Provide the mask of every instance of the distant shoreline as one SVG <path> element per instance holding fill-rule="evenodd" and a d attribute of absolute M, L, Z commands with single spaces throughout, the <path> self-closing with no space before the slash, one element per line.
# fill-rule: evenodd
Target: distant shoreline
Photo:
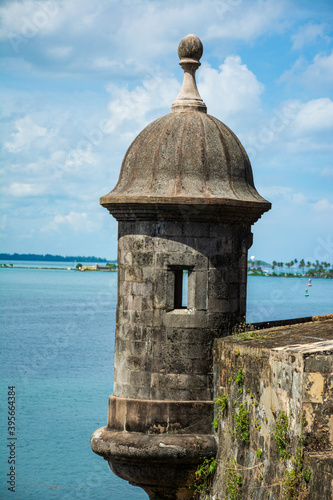
<path fill-rule="evenodd" d="M 17 261 L 27 261 L 32 262 L 36 261 L 43 262 L 81 262 L 79 261 L 87 262 L 102 263 L 106 262 L 115 263 L 117 260 L 110 260 L 105 258 L 101 258 L 93 256 L 65 256 L 46 254 L 20 254 L 16 253 L 12 254 L 4 253 L 0 253 L 0 260 Z"/>
<path fill-rule="evenodd" d="M 9 268 L 13 267 L 17 268 L 36 269 L 60 269 L 52 266 L 52 262 L 63 263 L 69 263 L 68 267 L 60 267 L 63 270 L 99 271 L 117 271 L 117 260 L 110 260 L 99 258 L 95 256 L 66 256 L 46 254 L 20 254 L 16 253 L 12 254 L 4 253 L 0 253 L 0 268 Z M 324 261 L 320 263 L 317 259 L 313 264 L 309 261 L 295 259 L 286 263 L 274 261 L 271 264 L 261 260 L 256 260 L 252 257 L 247 262 L 247 276 L 253 276 L 299 278 L 303 277 L 309 279 L 316 278 L 333 279 L 333 268 L 332 264 Z M 47 267 L 40 265 L 42 262 L 48 263 Z M 12 263 L 18 263 L 19 260 L 23 265 L 15 265 Z M 26 265 L 31 262 L 33 265 Z"/>
<path fill-rule="evenodd" d="M 53 270 L 70 271 L 91 272 L 117 272 L 117 269 L 111 269 L 113 268 L 105 269 L 86 269 L 80 270 L 79 268 L 71 267 L 53 267 L 31 266 L 18 266 L 12 265 L 0 264 L 0 269 L 24 269 L 45 270 Z"/>
<path fill-rule="evenodd" d="M 248 272 L 246 276 L 252 276 L 269 278 L 273 277 L 274 278 L 304 278 L 309 280 L 310 279 L 332 279 L 333 277 L 333 276 L 316 276 L 310 275 L 312 276 L 289 273 L 271 274 L 264 274 Z"/>
<path fill-rule="evenodd" d="M 80 269 L 73 267 L 53 267 L 31 266 L 19 266 L 3 264 L 0 264 L 0 269 L 23 269 L 46 270 L 78 271 L 83 272 L 116 272 L 119 270 L 114 268 L 104 269 Z M 332 276 L 310 276 L 290 273 L 270 274 L 265 274 L 249 272 L 248 271 L 247 276 L 252 276 L 268 278 L 272 277 L 275 278 L 294 278 L 317 279 L 332 279 Z"/>

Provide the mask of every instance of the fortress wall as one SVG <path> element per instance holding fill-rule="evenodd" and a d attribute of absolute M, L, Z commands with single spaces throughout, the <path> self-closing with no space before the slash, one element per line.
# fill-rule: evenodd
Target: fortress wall
<path fill-rule="evenodd" d="M 247 340 L 231 337 L 215 340 L 215 384 L 216 398 L 228 397 L 225 411 L 219 411 L 215 404 L 215 414 L 218 418 L 218 443 L 217 468 L 209 499 L 229 498 L 232 490 L 236 496 L 231 498 L 276 500 L 286 498 L 291 499 L 331 500 L 333 496 L 333 319 L 283 326 L 262 330 L 256 333 L 259 338 Z"/>

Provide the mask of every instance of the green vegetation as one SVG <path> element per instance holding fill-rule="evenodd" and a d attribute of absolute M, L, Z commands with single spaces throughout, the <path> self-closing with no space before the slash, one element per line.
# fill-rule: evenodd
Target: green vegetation
<path fill-rule="evenodd" d="M 259 330 L 251 330 L 253 331 L 244 332 L 236 334 L 233 334 L 235 338 L 239 339 L 240 340 L 251 340 L 255 339 L 266 338 L 268 335 Z"/>
<path fill-rule="evenodd" d="M 245 376 L 242 368 L 241 368 L 236 372 L 236 376 L 235 380 L 238 385 L 239 383 L 239 385 L 243 383 L 244 377 Z"/>
<path fill-rule="evenodd" d="M 228 402 L 228 398 L 226 395 L 222 394 L 221 396 L 215 399 L 215 401 L 217 413 L 214 420 L 213 424 L 215 431 L 216 429 L 217 431 L 220 418 L 222 415 L 227 409 Z"/>
<path fill-rule="evenodd" d="M 291 468 L 286 469 L 283 479 L 282 483 L 283 491 L 283 496 L 284 500 L 297 500 L 303 497 L 302 493 L 306 490 L 307 485 L 303 483 L 309 483 L 311 476 L 311 471 L 309 470 L 303 471 L 303 437 L 301 436 L 299 440 L 296 452 L 296 456 L 291 458 Z"/>
<path fill-rule="evenodd" d="M 266 338 L 267 336 L 268 335 L 262 332 L 264 331 L 256 330 L 256 327 L 250 324 L 246 324 L 245 322 L 237 325 L 233 328 L 232 334 L 236 339 L 243 340 L 250 340 L 258 338 Z"/>
<path fill-rule="evenodd" d="M 282 481 L 283 500 L 298 500 L 308 497 L 304 493 L 311 478 L 311 470 L 303 470 L 304 463 L 303 450 L 303 431 L 304 423 L 303 421 L 301 435 L 299 438 L 295 455 L 292 457 L 286 448 L 290 440 L 288 433 L 289 429 L 289 418 L 284 412 L 280 412 L 276 419 L 274 437 L 277 443 L 279 454 L 284 461 L 286 469 Z"/>
<path fill-rule="evenodd" d="M 260 430 L 261 428 L 260 422 L 259 419 L 254 418 L 252 421 L 252 422 L 254 425 L 255 429 L 256 429 Z"/>
<path fill-rule="evenodd" d="M 312 278 L 320 277 L 321 278 L 333 278 L 333 265 L 325 261 L 319 262 L 317 259 L 313 264 L 309 261 L 305 262 L 303 258 L 299 261 L 296 258 L 286 263 L 274 261 L 270 264 L 260 260 L 254 261 L 248 260 L 248 274 L 255 276 L 303 277 Z M 280 271 L 275 273 L 275 269 Z M 266 269 L 262 270 L 264 266 Z"/>
<path fill-rule="evenodd" d="M 308 469 L 303 472 L 303 478 L 306 483 L 310 483 L 309 482 L 311 478 L 311 470 Z"/>
<path fill-rule="evenodd" d="M 0 253 L 0 260 L 9 260 L 13 261 L 17 260 L 36 261 L 46 261 L 69 262 L 73 262 L 77 261 L 98 263 L 102 263 L 107 261 L 107 259 L 101 258 L 94 256 L 65 256 L 46 254 L 23 254 L 13 253 L 15 254 Z M 115 260 L 110 262 L 116 262 Z"/>
<path fill-rule="evenodd" d="M 82 271 L 88 271 L 86 272 L 93 271 L 107 271 L 105 270 L 113 271 L 117 271 L 118 267 L 116 263 L 108 263 L 104 266 L 108 269 L 103 268 L 105 267 L 103 266 L 99 266 L 97 263 L 97 268 L 94 267 L 96 266 L 84 266 L 80 263 L 79 262 L 76 266 L 76 269 L 80 269 Z"/>
<path fill-rule="evenodd" d="M 227 495 L 227 500 L 242 500 L 242 476 L 239 472 L 237 468 L 237 464 L 235 460 L 226 463 L 226 480 L 225 480 Z"/>
<path fill-rule="evenodd" d="M 285 459 L 289 457 L 289 455 L 286 450 L 288 442 L 288 437 L 289 421 L 288 417 L 284 412 L 280 412 L 276 418 L 275 424 L 275 428 L 274 437 L 278 447 L 278 452 L 282 459 Z"/>
<path fill-rule="evenodd" d="M 217 464 L 216 458 L 209 459 L 205 457 L 202 462 L 198 467 L 195 473 L 194 490 L 199 493 L 203 494 L 207 494 L 211 486 L 214 475 L 216 470 Z"/>
<path fill-rule="evenodd" d="M 282 471 L 280 483 L 282 487 L 282 491 L 281 500 L 300 500 L 307 497 L 307 492 L 308 484 L 311 479 L 311 469 L 303 470 L 304 465 L 303 444 L 303 428 L 306 422 L 303 422 L 301 435 L 298 439 L 297 451 L 292 454 L 292 441 L 290 435 L 290 416 L 282 410 L 275 415 L 275 428 L 272 436 L 277 445 L 277 451 L 282 460 L 280 466 L 277 467 Z M 238 402 L 245 397 L 236 398 L 234 402 L 233 419 L 233 428 L 230 434 L 239 442 L 248 445 L 250 442 L 250 431 L 256 428 L 259 432 L 261 428 L 260 416 L 254 414 L 250 425 L 250 412 L 252 408 L 251 403 L 255 409 L 259 404 L 255 401 L 255 397 L 250 388 L 243 387 L 246 378 L 242 367 L 240 367 L 233 376 L 228 379 L 230 382 L 234 381 L 238 386 L 237 391 L 243 386 L 242 392 L 247 396 L 247 402 Z M 227 496 L 224 500 L 241 500 L 243 497 L 242 491 L 244 483 L 242 472 L 243 468 L 247 470 L 249 467 L 243 467 L 235 460 L 225 461 L 225 484 Z M 255 453 L 259 463 L 253 466 L 253 472 L 258 480 L 261 488 L 268 488 L 267 493 L 267 498 L 270 498 L 271 485 L 265 485 L 265 479 L 262 467 L 265 465 L 262 459 L 263 450 L 258 448 Z M 227 407 L 228 402 L 227 396 L 223 394 L 223 401 L 227 401 L 223 408 Z M 267 418 L 263 420 L 268 424 Z"/>
<path fill-rule="evenodd" d="M 106 266 L 110 268 L 112 270 L 117 270 L 118 267 L 116 263 L 107 263 Z"/>
<path fill-rule="evenodd" d="M 238 407 L 238 411 L 235 412 L 235 427 L 233 433 L 234 437 L 238 440 L 245 443 L 249 443 L 250 441 L 249 413 L 249 410 L 247 404 L 240 403 Z"/>
<path fill-rule="evenodd" d="M 296 500 L 297 496 L 298 478 L 297 471 L 294 469 L 289 470 L 291 471 L 287 470 L 283 478 L 282 484 L 283 490 L 283 496 L 285 500 Z"/>

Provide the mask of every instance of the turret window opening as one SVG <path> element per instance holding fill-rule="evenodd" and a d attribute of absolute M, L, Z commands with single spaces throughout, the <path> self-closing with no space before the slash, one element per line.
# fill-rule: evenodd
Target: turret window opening
<path fill-rule="evenodd" d="M 178 269 L 174 270 L 175 277 L 174 286 L 174 309 L 184 309 L 188 308 L 188 277 L 191 270 L 187 269 Z"/>

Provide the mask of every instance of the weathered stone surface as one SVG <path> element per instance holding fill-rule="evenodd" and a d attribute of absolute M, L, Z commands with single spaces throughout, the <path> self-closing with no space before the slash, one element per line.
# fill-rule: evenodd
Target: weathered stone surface
<path fill-rule="evenodd" d="M 332 417 L 333 403 L 332 375 L 333 371 L 333 319 L 324 321 L 277 327 L 260 331 L 263 338 L 241 341 L 234 338 L 220 339 L 215 343 L 216 396 L 224 395 L 228 397 L 227 409 L 219 417 L 218 435 L 219 441 L 218 467 L 210 498 L 225 498 L 232 470 L 242 478 L 241 498 L 265 499 L 298 498 L 316 500 L 331 499 L 333 492 L 333 421 Z M 248 424 L 245 428 L 246 439 L 237 438 L 237 416 L 244 408 L 249 415 Z M 301 497 L 287 495 L 286 488 L 295 484 L 295 496 L 298 491 Z M 279 428 L 281 414 L 285 420 L 285 435 Z M 324 481 L 319 479 L 325 470 L 326 476 Z M 304 481 L 304 474 L 311 478 L 309 482 Z M 281 441 L 276 438 L 278 431 Z"/>
<path fill-rule="evenodd" d="M 194 482 L 196 468 L 202 457 L 212 458 L 216 455 L 217 447 L 216 439 L 212 435 L 194 434 L 160 434 L 156 435 L 134 432 L 119 432 L 103 427 L 94 432 L 91 438 L 91 446 L 94 452 L 107 459 L 111 469 L 118 476 L 132 483 L 145 489 L 151 498 L 183 500 L 193 498 L 193 491 L 188 489 Z"/>
<path fill-rule="evenodd" d="M 165 434 L 151 435 L 143 433 L 136 433 L 112 432 L 107 427 L 103 427 L 94 432 L 91 438 L 91 444 L 94 451 L 106 458 L 111 457 L 117 460 L 125 460 L 130 456 L 132 460 L 137 462 L 143 460 L 151 461 L 152 457 L 156 459 L 161 458 L 163 463 L 176 460 L 183 460 L 185 464 L 188 463 L 196 464 L 199 457 L 204 456 L 211 457 L 215 455 L 216 451 L 216 440 L 214 436 L 210 435 L 201 435 L 190 434 L 186 435 L 170 434 Z M 137 474 L 141 474 L 138 470 Z"/>
<path fill-rule="evenodd" d="M 119 398 L 115 396 L 110 396 L 109 401 L 108 428 L 114 430 L 132 432 L 142 432 L 148 434 L 162 434 L 167 433 L 186 434 L 191 433 L 210 434 L 211 430 L 214 410 L 212 401 L 198 401 L 188 402 L 168 401 L 160 400 L 156 401 L 125 398 Z"/>
<path fill-rule="evenodd" d="M 305 469 L 312 471 L 308 489 L 309 491 L 309 500 L 331 500 L 333 497 L 333 451 L 329 452 L 320 452 L 316 453 L 310 452 L 305 455 Z"/>
<path fill-rule="evenodd" d="M 192 402 L 194 395 L 200 400 L 205 399 L 208 391 L 212 400 L 212 370 L 207 370 L 208 366 L 212 367 L 212 343 L 214 338 L 228 334 L 233 323 L 242 321 L 245 310 L 245 296 L 242 292 L 246 287 L 246 274 L 241 281 L 237 270 L 242 264 L 247 248 L 235 242 L 235 238 L 244 242 L 251 228 L 246 227 L 236 231 L 228 225 L 220 225 L 221 233 L 214 233 L 211 229 L 212 223 L 194 223 L 190 221 L 162 222 L 160 231 L 165 236 L 147 236 L 142 233 L 148 228 L 139 224 L 140 234 L 136 233 L 131 221 L 120 221 L 119 226 L 119 269 L 118 282 L 119 292 L 115 355 L 115 395 L 121 397 L 133 397 L 136 387 L 148 400 L 166 393 L 169 399 L 181 400 L 188 390 L 186 398 Z M 187 309 L 174 309 L 174 270 L 178 268 L 189 268 Z M 221 254 L 210 254 L 212 240 L 221 248 Z M 131 379 L 126 370 L 132 370 L 134 358 L 138 377 Z M 194 377 L 201 375 L 205 382 L 202 386 L 202 395 Z M 139 375 L 140 370 L 148 365 L 152 368 L 148 375 Z M 170 385 L 169 380 L 179 381 L 180 376 L 189 383 Z M 158 378 L 160 373 L 159 363 L 163 370 L 163 377 Z M 167 237 L 166 232 L 178 235 Z M 152 250 L 146 251 L 147 242 Z M 177 340 L 175 332 L 181 332 Z M 230 248 L 234 250 L 234 254 L 229 254 Z M 117 370 L 120 365 L 125 372 Z M 197 238 L 202 232 L 203 238 Z"/>
<path fill-rule="evenodd" d="M 190 113 L 172 113 L 155 121 L 146 127 L 132 144 L 125 157 L 118 184 L 112 192 L 101 198 L 101 204 L 112 211 L 116 204 L 144 203 L 193 204 L 207 203 L 240 206 L 245 202 L 255 210 L 256 206 L 262 213 L 270 208 L 270 204 L 259 195 L 255 189 L 252 176 L 251 165 L 244 149 L 235 135 L 221 122 L 215 118 L 204 113 L 194 111 Z M 165 235 L 173 234 L 166 230 Z"/>

